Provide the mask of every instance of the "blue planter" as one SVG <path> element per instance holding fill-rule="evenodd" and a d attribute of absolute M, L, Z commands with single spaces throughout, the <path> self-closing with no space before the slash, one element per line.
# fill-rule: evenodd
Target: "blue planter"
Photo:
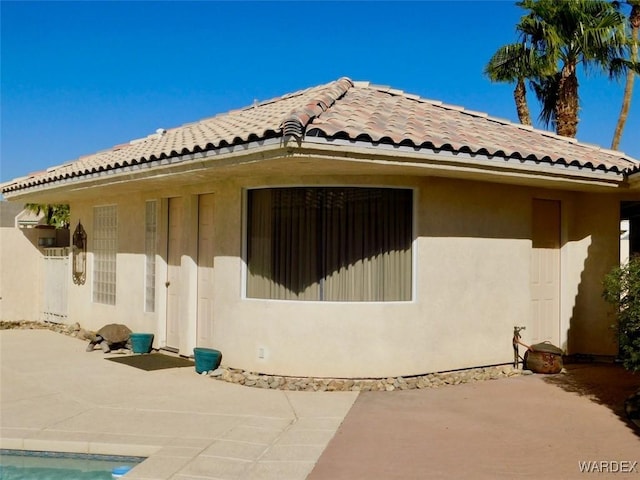
<path fill-rule="evenodd" d="M 201 373 L 214 370 L 220 365 L 222 356 L 221 352 L 217 350 L 208 348 L 196 347 L 194 349 L 195 367 L 196 373 Z"/>
<path fill-rule="evenodd" d="M 130 341 L 133 353 L 138 353 L 142 354 L 146 353 L 150 353 L 152 347 L 154 335 L 150 333 L 130 333 Z"/>

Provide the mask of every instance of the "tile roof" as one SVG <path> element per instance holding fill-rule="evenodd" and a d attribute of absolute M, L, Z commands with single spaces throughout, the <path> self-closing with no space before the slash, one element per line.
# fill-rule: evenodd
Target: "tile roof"
<path fill-rule="evenodd" d="M 585 169 L 621 173 L 632 173 L 640 170 L 640 163 L 620 152 L 608 150 L 543 131 L 436 101 L 428 100 L 390 88 L 343 78 L 328 84 L 310 88 L 172 129 L 158 130 L 155 134 L 84 157 L 67 164 L 9 182 L 1 187 L 4 194 L 59 180 L 78 178 L 98 172 L 188 154 L 289 135 L 310 140 L 314 137 L 340 138 L 350 140 L 406 146 L 438 151 L 457 152 L 526 160 L 537 163 L 572 165 Z"/>

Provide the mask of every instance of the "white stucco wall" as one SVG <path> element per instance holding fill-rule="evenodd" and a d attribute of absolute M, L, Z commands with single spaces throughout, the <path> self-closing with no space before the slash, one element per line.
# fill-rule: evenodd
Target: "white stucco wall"
<path fill-rule="evenodd" d="M 69 302 L 70 320 L 94 329 L 111 322 L 125 323 L 134 330 L 156 333 L 155 347 L 166 343 L 166 197 L 181 196 L 187 198 L 182 237 L 183 248 L 180 353 L 189 356 L 196 345 L 197 301 L 197 194 L 215 193 L 215 301 L 211 342 L 203 346 L 221 349 L 225 365 L 266 373 L 305 376 L 350 377 L 378 377 L 413 374 L 511 362 L 512 358 L 511 337 L 514 325 L 528 326 L 531 318 L 529 285 L 531 244 L 531 211 L 533 198 L 557 199 L 562 203 L 561 300 L 561 346 L 571 353 L 615 354 L 615 343 L 606 341 L 610 316 L 600 297 L 600 278 L 618 259 L 618 199 L 613 196 L 546 190 L 439 178 L 363 176 L 299 177 L 280 175 L 254 177 L 248 176 L 181 184 L 177 182 L 170 187 L 115 194 L 72 204 L 72 231 L 80 218 L 89 236 L 88 274 L 85 286 L 71 285 Z M 245 188 L 312 184 L 400 186 L 415 189 L 414 296 L 411 302 L 353 303 L 272 301 L 244 298 L 244 268 L 242 249 L 244 238 L 243 204 Z M 115 306 L 92 303 L 92 267 L 93 205 L 118 205 L 118 231 L 117 302 Z M 144 313 L 144 206 L 147 199 L 158 199 L 157 309 L 155 313 Z"/>
<path fill-rule="evenodd" d="M 37 229 L 28 229 L 22 230 L 12 227 L 0 228 L 0 320 L 7 321 L 35 321 L 40 319 L 42 296 L 42 252 L 37 248 L 38 236 L 43 233 Z"/>
<path fill-rule="evenodd" d="M 490 194 L 481 184 L 463 184 L 436 179 L 404 185 L 416 188 L 416 212 L 414 254 L 414 299 L 410 302 L 386 303 L 345 303 L 273 301 L 241 298 L 242 277 L 235 274 L 237 281 L 225 283 L 217 318 L 234 320 L 222 322 L 219 331 L 220 348 L 226 351 L 230 364 L 242 363 L 244 368 L 275 373 L 285 371 L 295 375 L 318 375 L 355 377 L 405 375 L 510 361 L 512 353 L 510 338 L 514 326 L 528 316 L 528 220 L 529 202 L 513 188 Z M 225 258 L 220 270 L 237 271 L 242 265 L 238 258 Z M 238 219 L 240 214 L 233 200 L 227 208 L 220 209 Z M 240 242 L 240 228 L 233 228 L 237 235 L 232 244 Z M 392 185 L 403 185 L 402 180 L 385 180 Z M 504 202 L 504 194 L 513 195 L 515 201 Z M 260 348 L 265 352 L 265 359 L 259 358 Z"/>
<path fill-rule="evenodd" d="M 69 322 L 79 322 L 84 329 L 96 330 L 107 323 L 123 323 L 136 332 L 158 333 L 157 313 L 147 313 L 144 308 L 145 256 L 144 244 L 145 226 L 144 220 L 145 208 L 145 197 L 141 195 L 102 197 L 94 203 L 71 203 L 71 235 L 80 221 L 87 235 L 87 257 L 86 266 L 87 272 L 84 284 L 71 284 L 69 288 Z M 117 205 L 118 227 L 118 248 L 116 274 L 116 305 L 109 305 L 93 302 L 94 242 L 93 206 Z M 159 338 L 155 338 L 154 345 L 158 345 Z"/>
<path fill-rule="evenodd" d="M 611 308 L 602 298 L 602 280 L 611 268 L 619 263 L 620 253 L 619 220 L 620 200 L 612 196 L 599 196 L 584 194 L 576 194 L 568 204 L 571 209 L 565 222 L 567 227 L 567 238 L 565 247 L 562 307 L 564 331 L 567 337 L 565 348 L 570 353 L 605 355 L 615 355 L 617 351 L 617 341 L 611 327 L 614 322 L 614 318 Z"/>

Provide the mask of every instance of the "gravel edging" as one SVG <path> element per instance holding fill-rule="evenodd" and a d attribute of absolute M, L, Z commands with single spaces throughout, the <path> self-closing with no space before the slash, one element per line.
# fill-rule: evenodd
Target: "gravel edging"
<path fill-rule="evenodd" d="M 404 376 L 382 378 L 352 379 L 319 378 L 307 377 L 293 377 L 261 374 L 227 367 L 221 367 L 211 372 L 202 373 L 218 380 L 246 386 L 267 389 L 276 389 L 294 391 L 386 391 L 434 388 L 517 376 L 533 372 L 516 369 L 511 365 L 494 366 L 403 377 Z"/>
<path fill-rule="evenodd" d="M 26 330 L 31 329 L 48 330 L 74 337 L 79 337 L 79 333 L 81 329 L 80 325 L 77 323 L 69 325 L 61 323 L 45 322 L 22 320 L 24 321 L 0 321 L 0 330 L 17 329 L 21 329 Z"/>

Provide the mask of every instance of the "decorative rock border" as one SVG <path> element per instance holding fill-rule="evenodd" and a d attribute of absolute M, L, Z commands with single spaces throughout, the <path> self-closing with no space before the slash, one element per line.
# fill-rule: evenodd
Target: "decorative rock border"
<path fill-rule="evenodd" d="M 77 323 L 69 325 L 61 323 L 46 322 L 30 321 L 25 320 L 21 321 L 0 321 L 0 330 L 15 329 L 41 329 L 48 330 L 74 337 L 79 337 L 79 333 L 81 330 L 80 325 Z"/>
<path fill-rule="evenodd" d="M 393 377 L 374 379 L 339 379 L 267 375 L 226 367 L 221 367 L 205 374 L 217 380 L 257 388 L 296 391 L 381 391 L 410 390 L 440 387 L 531 374 L 531 371 L 516 369 L 510 365 L 495 366 L 404 377 Z"/>

